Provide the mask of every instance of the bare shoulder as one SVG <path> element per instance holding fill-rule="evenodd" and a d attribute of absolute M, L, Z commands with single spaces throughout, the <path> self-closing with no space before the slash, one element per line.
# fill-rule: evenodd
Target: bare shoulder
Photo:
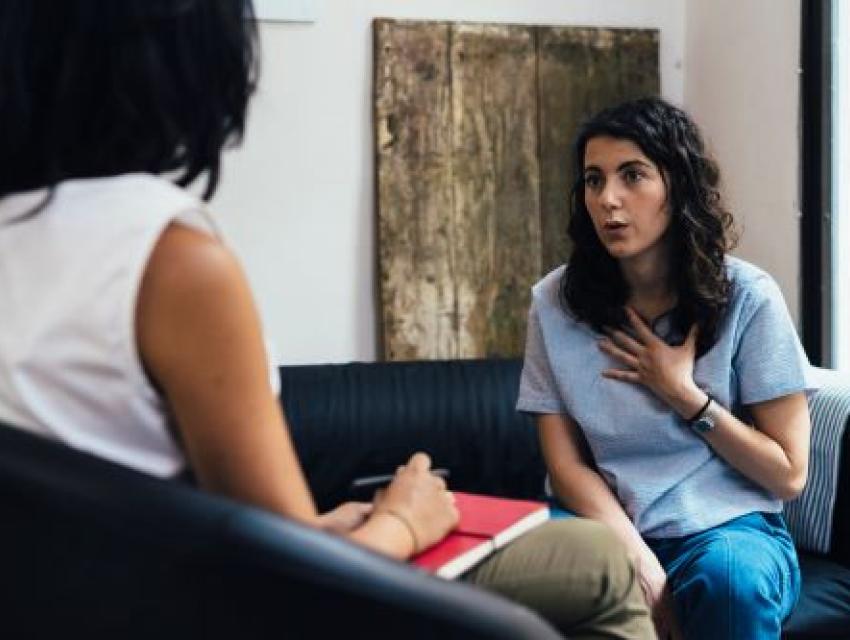
<path fill-rule="evenodd" d="M 163 232 L 152 253 L 143 277 L 136 306 L 136 336 L 142 358 L 149 370 L 160 383 L 165 382 L 181 355 L 193 358 L 195 362 L 211 357 L 211 347 L 220 359 L 228 348 L 262 343 L 261 330 L 248 283 L 236 257 L 218 240 L 204 233 L 179 224 L 172 224 Z"/>
<path fill-rule="evenodd" d="M 212 291 L 234 285 L 236 281 L 244 279 L 241 269 L 235 256 L 217 239 L 207 234 L 184 225 L 172 223 L 168 226 L 160 237 L 151 255 L 145 271 L 141 294 L 171 295 L 180 298 L 183 294 L 190 293 L 201 295 L 206 291 Z"/>

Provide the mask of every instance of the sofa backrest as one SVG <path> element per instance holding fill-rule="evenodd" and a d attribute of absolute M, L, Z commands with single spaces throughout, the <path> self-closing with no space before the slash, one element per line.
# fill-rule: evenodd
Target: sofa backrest
<path fill-rule="evenodd" d="M 281 366 L 281 401 L 311 488 L 321 507 L 329 507 L 349 498 L 348 487 L 352 478 L 392 472 L 418 449 L 431 454 L 435 466 L 450 469 L 450 486 L 458 490 L 524 498 L 541 498 L 545 470 L 533 421 L 515 410 L 522 361 L 514 360 L 468 360 Z"/>
<path fill-rule="evenodd" d="M 508 360 L 464 360 L 286 366 L 281 368 L 281 398 L 308 480 L 320 504 L 327 507 L 347 499 L 350 478 L 390 472 L 418 448 L 431 454 L 436 465 L 451 469 L 450 485 L 455 489 L 515 497 L 541 498 L 545 470 L 532 418 L 515 411 L 522 360 Z M 816 370 L 823 386 L 814 415 L 816 435 L 835 434 L 813 439 L 812 464 L 823 468 L 836 462 L 834 506 L 828 505 L 832 518 L 828 556 L 850 567 L 850 428 L 845 428 L 850 416 L 850 380 L 827 370 Z M 824 510 L 809 507 L 789 513 L 793 533 L 803 539 L 802 549 L 813 550 L 803 531 L 823 529 L 810 518 L 821 518 Z M 822 505 L 833 498 L 832 492 L 824 492 L 816 482 L 810 482 L 802 502 Z"/>
<path fill-rule="evenodd" d="M 8 426 L 0 425 L 0 602 L 0 637 L 31 638 L 71 636 L 130 638 L 180 637 L 195 638 L 335 637 L 340 627 L 353 637 L 456 638 L 535 638 L 553 640 L 560 636 L 528 610 L 468 586 L 431 577 L 335 537 L 172 481 L 158 480 Z"/>

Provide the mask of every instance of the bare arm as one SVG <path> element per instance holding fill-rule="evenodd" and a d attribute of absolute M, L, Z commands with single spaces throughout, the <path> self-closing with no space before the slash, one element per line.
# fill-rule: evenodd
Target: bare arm
<path fill-rule="evenodd" d="M 545 414 L 537 417 L 538 432 L 542 450 L 554 491 L 567 507 L 581 515 L 604 522 L 612 528 L 626 545 L 634 559 L 649 551 L 640 535 L 623 509 L 619 501 L 597 471 L 592 467 L 587 454 L 585 442 L 578 426 L 568 415 Z"/>
<path fill-rule="evenodd" d="M 174 415 L 187 457 L 202 488 L 314 525 L 317 515 L 282 415 L 268 380 L 268 368 L 258 315 L 246 280 L 234 256 L 215 239 L 180 225 L 171 225 L 163 234 L 152 255 L 142 282 L 137 308 L 137 339 L 142 359 L 153 379 L 161 388 Z"/>
<path fill-rule="evenodd" d="M 636 568 L 641 585 L 650 608 L 660 637 L 680 637 L 667 588 L 667 576 L 656 556 L 643 540 L 617 498 L 597 471 L 593 468 L 584 438 L 578 426 L 568 415 L 544 414 L 537 417 L 538 431 L 542 449 L 554 491 L 566 506 L 580 515 L 601 521 L 609 525 L 624 543 Z"/>
<path fill-rule="evenodd" d="M 721 457 L 743 474 L 781 499 L 788 500 L 797 496 L 805 484 L 807 474 L 810 422 L 807 403 L 803 393 L 796 393 L 750 406 L 756 429 L 739 420 L 727 410 L 723 410 L 714 430 L 706 435 L 706 440 Z M 627 370 L 613 369 L 604 372 L 610 378 L 645 385 L 682 417 L 691 418 L 705 403 L 707 396 L 693 381 L 696 329 L 692 328 L 684 344 L 678 347 L 671 347 L 654 335 L 636 313 L 627 310 L 638 337 L 637 341 L 621 331 L 612 331 L 612 339 L 600 342 L 601 348 L 627 366 Z"/>
<path fill-rule="evenodd" d="M 722 409 L 714 429 L 704 435 L 705 439 L 716 452 L 741 473 L 783 500 L 790 500 L 799 495 L 807 480 L 810 434 L 810 420 L 807 401 L 803 393 L 795 393 L 790 395 L 750 406 L 755 428 L 742 422 L 727 410 Z"/>
<path fill-rule="evenodd" d="M 246 278 L 233 255 L 214 238 L 180 225 L 170 225 L 157 243 L 145 272 L 136 309 L 136 337 L 142 361 L 173 412 L 187 458 L 203 488 L 315 526 L 333 530 L 374 549 L 402 559 L 414 550 L 408 527 L 387 511 L 399 512 L 413 524 L 420 543 L 431 543 L 443 536 L 458 518 L 444 484 L 432 482 L 428 457 L 418 454 L 403 468 L 402 479 L 388 495 L 388 503 L 369 508 L 347 506 L 318 517 L 278 402 L 268 381 L 268 366 L 259 320 Z"/>

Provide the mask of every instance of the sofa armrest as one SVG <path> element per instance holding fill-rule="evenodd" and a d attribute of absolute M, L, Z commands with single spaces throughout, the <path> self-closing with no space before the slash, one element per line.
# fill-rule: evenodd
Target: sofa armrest
<path fill-rule="evenodd" d="M 850 457 L 850 380 L 827 370 L 817 370 L 822 386 L 810 399 L 812 434 L 808 482 L 801 496 L 785 505 L 785 513 L 791 533 L 800 549 L 826 556 L 850 567 Z"/>

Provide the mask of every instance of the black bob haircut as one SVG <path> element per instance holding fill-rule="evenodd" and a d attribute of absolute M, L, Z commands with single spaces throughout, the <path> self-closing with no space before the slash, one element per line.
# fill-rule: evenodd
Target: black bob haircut
<path fill-rule="evenodd" d="M 735 245 L 734 221 L 721 196 L 719 168 L 707 150 L 697 126 L 685 112 L 659 98 L 649 97 L 626 102 L 599 112 L 580 127 L 574 145 L 575 180 L 572 191 L 572 210 L 567 232 L 573 243 L 573 251 L 560 284 L 564 309 L 602 333 L 606 327 L 628 327 L 624 310 L 630 293 L 618 263 L 607 251 L 597 235 L 585 203 L 584 192 L 584 163 L 586 146 L 592 138 L 604 136 L 632 141 L 658 167 L 665 182 L 671 215 L 670 227 L 672 288 L 677 294 L 678 302 L 671 319 L 679 335 L 684 336 L 692 324 L 698 324 L 697 355 L 703 355 L 715 342 L 720 322 L 728 304 L 731 287 L 726 270 L 725 256 Z"/>
<path fill-rule="evenodd" d="M 218 182 L 222 149 L 241 140 L 244 131 L 248 102 L 257 82 L 258 64 L 256 28 L 251 0 L 1 0 L 0 5 L 0 197 L 21 191 L 54 186 L 65 179 L 109 176 L 132 172 L 169 173 L 178 185 L 184 186 L 206 173 L 205 200 L 213 195 Z"/>

